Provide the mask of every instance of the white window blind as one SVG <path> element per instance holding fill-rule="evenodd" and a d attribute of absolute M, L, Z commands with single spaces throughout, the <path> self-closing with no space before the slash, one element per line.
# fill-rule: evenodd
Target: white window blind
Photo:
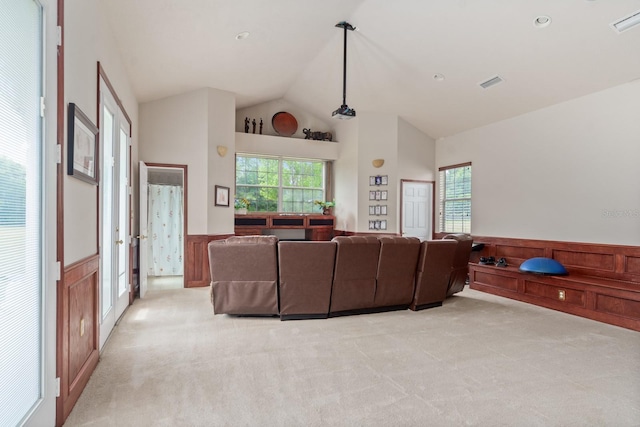
<path fill-rule="evenodd" d="M 42 7 L 32 0 L 0 0 L 0 426 L 14 426 L 22 422 L 42 396 L 42 270 L 41 266 L 42 252 L 42 198 L 41 189 L 42 166 L 41 162 L 42 122 L 40 115 L 40 101 L 42 94 Z"/>
<path fill-rule="evenodd" d="M 471 221 L 471 163 L 440 168 L 439 173 L 439 201 L 440 213 L 439 224 L 441 232 L 458 233 L 470 233 Z"/>

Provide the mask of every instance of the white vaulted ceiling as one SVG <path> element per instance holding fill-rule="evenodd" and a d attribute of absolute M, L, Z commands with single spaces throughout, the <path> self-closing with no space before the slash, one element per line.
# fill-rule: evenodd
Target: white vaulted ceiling
<path fill-rule="evenodd" d="M 609 24 L 640 10 L 640 0 L 192 0 L 103 0 L 102 6 L 106 12 L 138 100 L 144 102 L 206 86 L 236 93 L 237 108 L 283 98 L 324 119 L 342 103 L 342 64 L 343 32 L 334 25 L 344 19 L 359 29 L 348 33 L 347 104 L 355 110 L 394 113 L 436 139 L 628 82 L 640 78 L 640 26 L 618 34 Z M 504 82 L 485 90 L 478 84 L 499 74 Z M 538 29 L 532 22 L 543 14 L 552 18 L 550 26 Z M 250 37 L 237 41 L 235 35 L 246 30 Z M 446 79 L 437 82 L 433 75 L 442 74 Z"/>

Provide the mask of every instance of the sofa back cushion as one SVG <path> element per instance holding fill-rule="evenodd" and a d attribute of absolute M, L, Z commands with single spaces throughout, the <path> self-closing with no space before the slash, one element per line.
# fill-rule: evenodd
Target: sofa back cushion
<path fill-rule="evenodd" d="M 380 244 L 376 236 L 340 236 L 333 239 L 337 246 L 330 309 L 330 313 L 335 313 L 370 308 L 374 306 L 377 267 L 380 249 Z"/>
<path fill-rule="evenodd" d="M 280 316 L 282 320 L 300 318 L 324 318 L 328 317 L 337 243 L 328 241 L 280 241 L 278 245 L 279 269 Z"/>
<path fill-rule="evenodd" d="M 211 278 L 211 296 L 215 314 L 274 315 L 278 314 L 277 275 L 277 236 L 234 236 L 227 239 L 210 242 L 208 246 Z"/>
<path fill-rule="evenodd" d="M 456 240 L 433 240 L 421 242 L 420 252 L 416 274 L 416 286 L 412 303 L 410 308 L 413 310 L 419 310 L 423 308 L 438 306 L 445 300 L 452 269 L 453 261 L 458 243 Z"/>
<path fill-rule="evenodd" d="M 447 292 L 447 296 L 451 296 L 455 293 L 462 291 L 466 282 L 468 274 L 468 265 L 473 242 L 473 238 L 467 234 L 450 234 L 443 237 L 444 240 L 449 239 L 456 240 L 458 243 L 454 256 L 452 269 Z"/>
<path fill-rule="evenodd" d="M 420 239 L 413 237 L 379 237 L 380 245 L 380 251 L 376 277 L 376 287 L 374 303 L 375 307 L 390 307 L 397 306 L 407 308 L 412 301 L 414 290 L 416 269 L 420 247 Z"/>

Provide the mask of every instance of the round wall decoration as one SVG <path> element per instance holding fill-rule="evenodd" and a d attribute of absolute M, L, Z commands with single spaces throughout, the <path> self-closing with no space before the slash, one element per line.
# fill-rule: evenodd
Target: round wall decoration
<path fill-rule="evenodd" d="M 277 112 L 272 118 L 272 125 L 274 129 L 279 135 L 286 136 L 291 136 L 297 131 L 298 125 L 297 121 L 294 116 L 287 112 Z"/>

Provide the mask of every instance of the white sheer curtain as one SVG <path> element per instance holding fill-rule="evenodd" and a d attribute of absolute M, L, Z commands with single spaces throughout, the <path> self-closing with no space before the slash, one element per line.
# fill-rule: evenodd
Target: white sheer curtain
<path fill-rule="evenodd" d="M 149 184 L 149 201 L 148 218 L 149 244 L 148 275 L 155 276 L 183 275 L 183 190 L 181 186 Z"/>

